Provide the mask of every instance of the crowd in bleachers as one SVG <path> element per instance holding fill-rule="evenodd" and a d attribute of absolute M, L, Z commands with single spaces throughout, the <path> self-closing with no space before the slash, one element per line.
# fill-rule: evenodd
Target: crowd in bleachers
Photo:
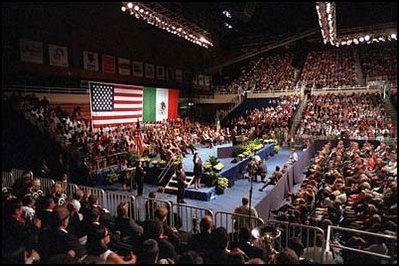
<path fill-rule="evenodd" d="M 381 78 L 385 78 L 395 85 L 397 84 L 397 53 L 396 42 L 388 42 L 390 43 L 368 45 L 359 47 L 359 54 L 363 71 L 364 76 L 367 81 L 380 80 Z"/>
<path fill-rule="evenodd" d="M 66 146 L 72 145 L 78 149 L 92 170 L 95 166 L 94 160 L 108 155 L 120 152 L 140 152 L 142 156 L 154 154 L 161 154 L 161 159 L 168 160 L 176 155 L 180 155 L 185 156 L 189 151 L 194 152 L 195 148 L 194 145 L 201 143 L 209 147 L 229 141 L 230 136 L 226 130 L 222 128 L 216 129 L 210 126 L 196 122 L 192 122 L 187 119 L 178 119 L 174 121 L 166 121 L 154 123 L 146 123 L 140 122 L 129 125 L 120 125 L 116 127 L 91 128 L 90 121 L 85 121 L 81 116 L 79 110 L 75 110 L 72 114 L 64 112 L 59 108 L 51 109 L 46 99 L 40 100 L 37 97 L 28 95 L 23 97 L 12 96 L 10 101 L 14 101 L 18 107 L 28 113 L 32 119 L 42 124 L 48 132 Z"/>
<path fill-rule="evenodd" d="M 262 91 L 266 92 L 291 90 L 295 85 L 295 68 L 291 65 L 292 55 L 288 53 L 278 54 L 262 58 L 258 61 L 251 61 L 245 73 L 235 80 L 227 87 L 227 91 L 236 92 L 241 90 Z"/>
<path fill-rule="evenodd" d="M 264 135 L 270 135 L 281 143 L 288 141 L 288 135 L 290 127 L 290 120 L 299 104 L 300 100 L 299 96 L 285 96 L 279 98 L 269 99 L 268 102 L 267 107 L 260 109 L 256 108 L 252 110 L 247 110 L 245 114 L 231 120 L 229 124 L 230 124 L 232 135 L 239 135 L 243 134 L 253 138 L 257 137 L 260 138 Z"/>
<path fill-rule="evenodd" d="M 355 139 L 363 139 L 372 138 L 381 139 L 389 136 L 393 137 L 394 131 L 392 122 L 389 117 L 385 114 L 382 99 L 378 93 L 363 93 L 350 95 L 340 94 L 312 95 L 309 101 L 296 134 L 303 137 L 316 136 L 324 136 L 343 137 Z"/>
<path fill-rule="evenodd" d="M 310 51 L 301 74 L 300 82 L 307 87 L 326 88 L 353 87 L 359 85 L 355 69 L 355 59 L 352 49 L 344 49 L 339 48 L 335 49 L 327 49 L 316 51 Z"/>
<path fill-rule="evenodd" d="M 337 225 L 343 227 L 396 236 L 397 232 L 397 152 L 394 145 L 387 145 L 380 142 L 376 148 L 372 143 L 366 141 L 362 144 L 352 141 L 346 145 L 341 139 L 335 147 L 329 142 L 316 154 L 305 174 L 305 178 L 299 189 L 291 195 L 291 201 L 273 212 L 278 220 L 321 227 L 326 233 L 328 225 Z M 391 243 L 385 239 L 352 234 L 348 233 L 340 236 L 339 240 L 345 245 L 353 248 L 385 254 L 392 254 Z M 374 264 L 380 262 L 374 257 L 357 253 L 343 252 L 341 259 L 341 264 L 343 259 L 345 264 L 360 261 Z"/>

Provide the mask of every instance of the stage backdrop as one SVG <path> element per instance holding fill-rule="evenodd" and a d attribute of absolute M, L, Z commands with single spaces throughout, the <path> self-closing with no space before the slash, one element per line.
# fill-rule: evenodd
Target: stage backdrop
<path fill-rule="evenodd" d="M 165 119 L 176 119 L 178 114 L 178 104 L 179 90 L 175 89 L 156 88 L 139 86 L 89 81 L 90 102 L 90 106 L 92 122 L 93 127 L 96 128 L 109 126 L 114 127 L 120 124 L 128 124 L 143 120 L 148 122 L 161 121 Z"/>

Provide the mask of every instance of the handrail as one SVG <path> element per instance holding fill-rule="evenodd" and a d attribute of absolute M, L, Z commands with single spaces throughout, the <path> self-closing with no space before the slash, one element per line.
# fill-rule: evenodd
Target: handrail
<path fill-rule="evenodd" d="M 163 180 L 170 169 L 172 165 L 173 158 L 171 158 L 168 162 L 164 169 L 162 170 L 157 179 L 158 179 L 158 184 L 160 184 Z"/>
<path fill-rule="evenodd" d="M 342 249 L 344 249 L 361 253 L 371 255 L 388 259 L 392 259 L 392 256 L 386 255 L 379 253 L 372 252 L 344 246 L 338 243 L 331 243 L 332 232 L 334 229 L 338 231 L 344 231 L 352 233 L 358 233 L 373 236 L 389 239 L 393 240 L 397 240 L 397 236 L 388 235 L 377 233 L 365 231 L 354 229 L 341 227 L 337 226 L 329 225 L 327 229 L 327 235 L 325 251 L 328 252 L 330 251 L 330 247 L 334 247 Z"/>

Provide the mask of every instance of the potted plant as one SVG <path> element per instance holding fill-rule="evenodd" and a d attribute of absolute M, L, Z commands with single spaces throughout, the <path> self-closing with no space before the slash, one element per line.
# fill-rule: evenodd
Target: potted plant
<path fill-rule="evenodd" d="M 229 180 L 226 178 L 222 176 L 220 176 L 217 178 L 216 189 L 216 193 L 219 194 L 224 194 L 224 190 L 229 186 Z"/>

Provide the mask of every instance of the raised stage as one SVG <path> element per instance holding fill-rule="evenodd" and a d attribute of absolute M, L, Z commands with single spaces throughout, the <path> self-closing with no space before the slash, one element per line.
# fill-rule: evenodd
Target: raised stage
<path fill-rule="evenodd" d="M 231 162 L 236 158 L 230 157 L 225 158 L 220 158 L 219 161 L 224 164 L 223 169 L 218 173 L 232 181 L 236 181 L 242 178 L 242 174 L 245 172 L 247 164 L 250 160 L 250 156 L 242 160 L 243 161 Z M 216 197 L 216 192 L 215 187 L 207 187 L 203 184 L 207 177 L 204 173 L 202 180 L 201 188 L 198 191 L 191 187 L 186 188 L 185 196 L 186 198 L 204 201 L 209 201 Z M 209 156 L 216 156 L 224 153 L 223 157 L 231 154 L 234 148 L 231 143 L 226 143 L 228 144 L 219 145 L 209 148 L 201 146 L 197 147 L 197 151 L 204 163 L 209 159 Z M 145 183 L 149 184 L 156 185 L 157 177 L 162 170 L 158 168 L 151 167 L 146 169 L 147 174 L 145 178 Z M 112 184 L 105 184 L 105 173 L 97 178 L 96 186 L 108 190 L 120 190 L 121 186 L 119 182 Z M 188 175 L 192 175 L 193 169 L 193 154 L 188 154 L 183 160 L 183 167 L 187 174 Z M 255 154 L 263 158 L 273 152 L 273 144 L 267 144 Z M 173 174 L 171 169 L 169 174 Z"/>

